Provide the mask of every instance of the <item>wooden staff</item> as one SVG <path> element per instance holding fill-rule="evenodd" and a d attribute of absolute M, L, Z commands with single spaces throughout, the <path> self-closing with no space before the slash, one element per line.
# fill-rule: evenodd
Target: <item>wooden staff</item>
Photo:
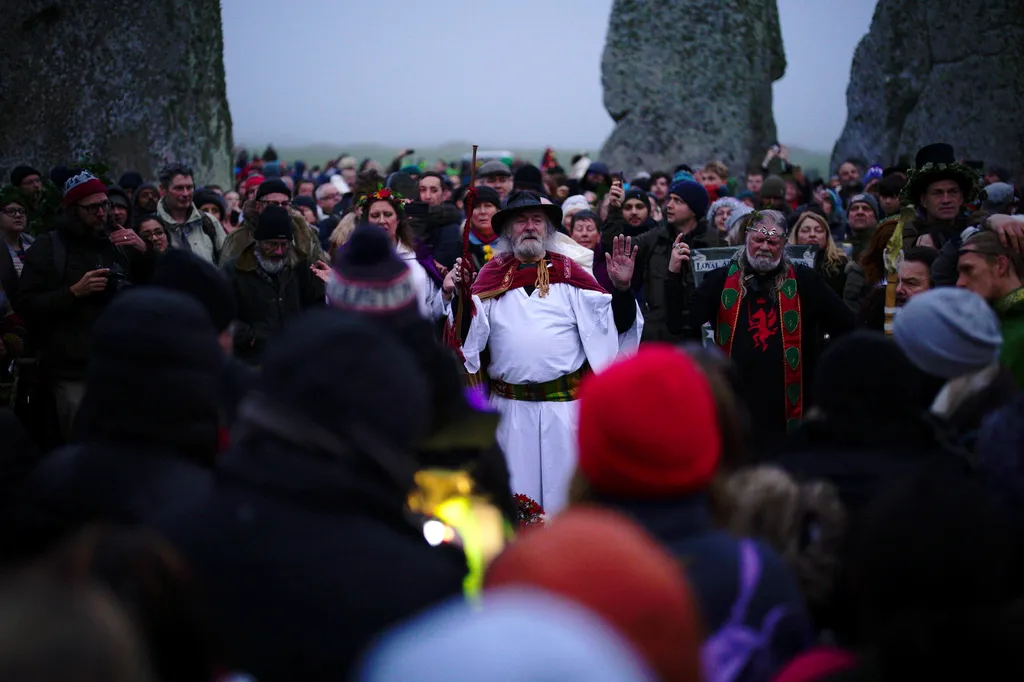
<path fill-rule="evenodd" d="M 460 294 L 456 303 L 454 336 L 461 347 L 462 341 L 462 323 L 465 306 L 472 305 L 470 279 L 467 275 L 467 265 L 471 263 L 471 257 L 469 246 L 470 227 L 476 194 L 475 187 L 478 145 L 474 144 L 472 148 L 472 159 L 470 173 L 469 189 L 466 193 L 464 199 L 464 210 L 466 217 L 466 222 L 462 237 L 462 263 L 459 282 Z"/>

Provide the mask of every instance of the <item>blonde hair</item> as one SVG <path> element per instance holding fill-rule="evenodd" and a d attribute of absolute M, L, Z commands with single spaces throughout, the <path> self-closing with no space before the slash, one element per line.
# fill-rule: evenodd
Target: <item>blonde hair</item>
<path fill-rule="evenodd" d="M 734 473 L 721 481 L 721 492 L 730 499 L 729 513 L 724 525 L 734 534 L 763 540 L 778 552 L 796 576 L 812 613 L 821 612 L 826 608 L 832 594 L 840 546 L 845 528 L 846 514 L 835 489 L 830 483 L 817 481 L 800 484 L 778 467 L 764 465 Z"/>
<path fill-rule="evenodd" d="M 824 252 L 823 270 L 828 277 L 836 276 L 844 269 L 848 260 L 845 254 L 836 244 L 827 221 L 823 216 L 811 211 L 805 211 L 799 215 L 790 233 L 788 243 L 795 246 L 798 242 L 798 234 L 801 223 L 806 219 L 811 219 L 824 229 L 826 236 L 826 246 Z"/>
<path fill-rule="evenodd" d="M 709 172 L 713 173 L 719 177 L 724 181 L 728 180 L 729 176 L 728 168 L 725 163 L 719 160 L 714 160 L 704 165 L 703 170 Z"/>

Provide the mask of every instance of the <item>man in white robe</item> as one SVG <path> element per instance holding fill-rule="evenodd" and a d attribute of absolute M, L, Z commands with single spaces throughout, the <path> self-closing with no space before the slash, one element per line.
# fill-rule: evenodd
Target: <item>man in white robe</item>
<path fill-rule="evenodd" d="M 630 288 L 636 252 L 628 238 L 616 240 L 613 253 L 606 256 L 609 276 L 616 288 L 609 294 L 577 262 L 555 250 L 555 226 L 561 224 L 561 211 L 556 205 L 544 204 L 530 191 L 512 194 L 503 210 L 492 217 L 492 227 L 501 235 L 496 256 L 480 271 L 472 287 L 472 315 L 468 309 L 463 314 L 462 356 L 469 374 L 485 371 L 490 380 L 491 400 L 502 415 L 497 437 L 509 465 L 512 491 L 530 496 L 551 515 L 564 507 L 576 462 L 577 392 L 580 381 L 588 372 L 601 370 L 620 354 L 637 350 L 643 321 Z M 460 260 L 443 282 L 442 297 L 450 325 L 455 325 L 452 301 L 462 274 Z"/>

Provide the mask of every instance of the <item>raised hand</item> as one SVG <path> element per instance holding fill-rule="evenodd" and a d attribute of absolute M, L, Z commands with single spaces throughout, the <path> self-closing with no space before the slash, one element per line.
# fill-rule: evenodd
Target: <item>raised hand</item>
<path fill-rule="evenodd" d="M 670 259 L 668 268 L 670 272 L 677 273 L 681 272 L 682 264 L 689 261 L 690 253 L 690 247 L 685 243 L 683 234 L 679 234 L 676 238 L 671 250 Z"/>
<path fill-rule="evenodd" d="M 612 253 L 605 255 L 608 276 L 615 288 L 621 291 L 626 291 L 630 289 L 638 250 L 638 246 L 632 246 L 631 238 L 620 235 L 613 239 Z"/>
<path fill-rule="evenodd" d="M 327 264 L 322 261 L 317 260 L 311 264 L 310 269 L 313 273 L 315 275 L 324 282 L 328 283 L 331 269 Z"/>

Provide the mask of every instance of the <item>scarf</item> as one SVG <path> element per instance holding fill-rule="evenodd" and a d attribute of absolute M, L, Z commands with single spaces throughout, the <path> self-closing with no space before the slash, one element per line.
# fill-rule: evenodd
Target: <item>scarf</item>
<path fill-rule="evenodd" d="M 778 303 L 784 361 L 784 380 L 785 414 L 787 430 L 792 431 L 799 423 L 803 417 L 801 307 L 794 267 L 787 263 L 786 277 L 778 290 Z M 726 283 L 722 293 L 716 328 L 716 343 L 731 357 L 739 313 L 746 290 L 741 281 L 744 269 L 735 260 L 729 267 Z"/>

